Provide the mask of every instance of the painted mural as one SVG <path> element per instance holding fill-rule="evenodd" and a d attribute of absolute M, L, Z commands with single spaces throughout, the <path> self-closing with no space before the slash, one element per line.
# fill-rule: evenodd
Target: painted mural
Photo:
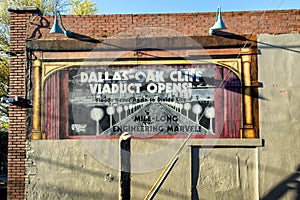
<path fill-rule="evenodd" d="M 169 65 L 151 66 L 147 65 L 135 67 L 129 66 L 114 66 L 109 68 L 102 66 L 76 66 L 58 71 L 47 79 L 44 90 L 45 102 L 45 130 L 48 134 L 49 139 L 78 136 L 117 136 L 126 131 L 137 137 L 164 136 L 191 134 L 199 137 L 208 135 L 222 137 L 237 137 L 240 127 L 241 114 L 240 107 L 240 82 L 238 77 L 228 69 L 214 65 L 201 65 Z M 56 95 L 60 98 L 52 98 Z"/>

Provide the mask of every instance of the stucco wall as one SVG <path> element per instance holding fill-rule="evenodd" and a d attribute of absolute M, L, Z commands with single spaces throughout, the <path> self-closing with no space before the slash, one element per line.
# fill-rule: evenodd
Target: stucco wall
<path fill-rule="evenodd" d="M 197 192 L 192 195 L 194 199 L 242 199 L 246 200 L 251 199 L 257 199 L 257 184 L 256 177 L 257 166 L 256 157 L 257 153 L 255 148 L 251 149 L 245 148 L 215 148 L 211 150 L 204 148 L 197 149 L 193 148 L 193 156 L 197 155 L 199 152 L 199 158 L 198 163 L 196 157 L 193 158 L 194 163 L 192 173 L 194 178 L 192 182 L 197 180 Z M 199 162 L 199 168 L 196 167 Z M 196 180 L 194 179 L 196 175 Z"/>
<path fill-rule="evenodd" d="M 278 35 L 272 35 L 262 34 L 258 38 L 260 54 L 258 58 L 259 80 L 263 84 L 263 88 L 259 89 L 260 134 L 265 142 L 265 146 L 259 149 L 259 190 L 261 199 L 300 199 L 299 175 L 300 156 L 300 141 L 299 137 L 300 131 L 300 95 L 299 91 L 300 83 L 300 34 Z"/>
<path fill-rule="evenodd" d="M 27 199 L 117 199 L 119 187 L 119 174 L 117 169 L 118 165 L 118 140 L 105 140 L 108 142 L 103 142 L 103 140 L 38 140 L 28 143 L 27 162 L 31 163 L 26 170 L 28 175 L 26 187 L 27 195 Z M 257 161 L 257 149 L 252 147 L 246 148 L 231 147 L 201 148 L 198 146 L 188 146 L 172 170 L 156 196 L 156 199 L 191 199 L 192 194 L 195 199 L 256 199 L 257 193 Z M 131 195 L 132 199 L 143 199 L 160 174 L 163 168 L 168 162 L 173 154 L 182 143 L 183 139 L 136 139 L 131 142 L 132 155 L 131 158 Z"/>
<path fill-rule="evenodd" d="M 118 195 L 118 173 L 115 169 L 108 168 L 103 165 L 96 159 L 83 147 L 81 142 L 73 140 L 56 141 L 52 141 L 33 141 L 29 144 L 27 154 L 27 162 L 31 162 L 31 166 L 26 169 L 28 180 L 26 186 L 27 192 L 26 199 L 58 199 L 62 200 L 75 199 L 117 199 Z"/>
<path fill-rule="evenodd" d="M 300 70 L 299 66 L 300 60 L 300 34 L 291 35 L 258 35 L 260 53 L 258 58 L 259 80 L 263 85 L 259 90 L 259 100 L 260 136 L 264 141 L 264 146 L 255 148 L 219 147 L 212 149 L 193 147 L 188 147 L 171 172 L 157 195 L 157 199 L 190 199 L 191 195 L 196 199 L 299 199 L 299 164 L 300 144 L 299 140 L 300 118 L 300 94 L 298 90 L 300 83 Z M 40 140 L 28 142 L 27 160 L 28 164 L 26 190 L 28 199 L 118 199 L 118 183 L 119 177 L 117 168 L 118 160 L 117 149 L 112 158 L 106 153 L 107 149 L 102 147 L 98 139 L 87 143 L 80 140 Z M 132 199 L 141 199 L 145 196 L 176 149 L 175 147 L 181 145 L 182 140 L 158 140 L 151 139 L 147 140 L 132 140 L 132 150 L 134 154 L 132 162 L 131 189 Z M 113 147 L 117 147 L 118 140 L 109 140 Z M 157 154 L 146 155 L 158 149 Z M 145 155 L 140 160 L 137 155 Z M 106 163 L 111 159 L 113 163 Z M 176 144 L 173 147 L 167 144 Z M 170 152 L 165 155 L 161 152 Z"/>

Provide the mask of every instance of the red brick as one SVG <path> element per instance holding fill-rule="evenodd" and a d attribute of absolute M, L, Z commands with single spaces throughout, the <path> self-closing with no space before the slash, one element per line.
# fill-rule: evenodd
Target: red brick
<path fill-rule="evenodd" d="M 135 27 L 159 27 L 174 30 L 185 36 L 205 36 L 209 34 L 208 29 L 214 24 L 215 18 L 215 12 L 209 13 L 190 13 L 168 14 L 124 14 L 108 15 L 86 16 L 63 16 L 64 26 L 74 32 L 94 38 L 98 38 L 104 36 L 111 37 L 123 31 L 129 30 Z M 285 10 L 277 11 L 231 12 L 222 12 L 224 22 L 228 28 L 227 31 L 235 34 L 266 33 L 271 34 L 300 33 L 300 27 L 299 23 L 300 17 L 300 10 Z M 26 114 L 26 110 L 18 108 L 17 106 L 10 106 L 9 110 L 10 120 L 8 159 L 9 160 L 8 179 L 8 199 L 24 199 L 25 183 L 25 162 Z M 25 95 L 25 76 L 26 71 L 25 67 L 25 37 L 32 34 L 35 29 L 34 25 L 28 25 L 29 20 L 34 14 L 18 11 L 10 13 L 10 27 L 11 35 L 10 39 L 11 45 L 11 53 L 10 60 L 11 64 L 10 73 L 10 91 L 11 95 L 17 95 L 21 96 Z M 48 40 L 60 38 L 61 36 L 49 34 L 49 28 L 40 28 L 41 35 L 35 37 L 42 36 L 38 38 L 31 39 Z M 53 24 L 54 16 L 43 16 L 45 21 L 49 21 L 50 26 Z"/>

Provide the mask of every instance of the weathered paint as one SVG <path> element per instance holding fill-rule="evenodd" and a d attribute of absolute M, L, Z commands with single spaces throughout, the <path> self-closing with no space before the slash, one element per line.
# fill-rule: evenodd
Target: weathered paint
<path fill-rule="evenodd" d="M 300 73 L 298 68 L 300 35 L 259 35 L 259 42 L 268 44 L 259 46 L 261 53 L 258 60 L 259 80 L 264 86 L 259 89 L 260 137 L 265 141 L 265 147 L 245 146 L 245 140 L 241 140 L 241 146 L 237 145 L 238 141 L 233 144 L 231 143 L 221 145 L 217 141 L 215 148 L 206 148 L 209 146 L 213 147 L 215 143 L 210 143 L 204 148 L 200 146 L 205 144 L 205 140 L 197 145 L 195 141 L 190 142 L 194 145 L 187 147 L 185 152 L 180 158 L 157 194 L 156 199 L 190 199 L 192 194 L 200 199 L 270 199 L 280 198 L 285 199 L 298 199 L 297 189 L 288 189 L 287 185 L 296 188 L 295 181 L 298 177 L 296 172 L 299 161 L 299 140 L 298 135 L 300 128 L 299 118 L 300 120 L 299 103 L 300 95 L 297 91 L 299 87 Z M 27 169 L 27 199 L 118 199 L 118 170 L 105 165 L 87 149 L 82 140 L 37 140 L 28 143 L 27 162 L 32 164 Z M 131 180 L 131 199 L 143 199 L 158 177 L 162 169 L 169 161 L 176 149 L 170 148 L 167 155 L 158 156 L 154 159 L 145 160 L 133 159 L 131 163 L 133 172 L 141 166 L 152 166 L 145 169 L 144 173 L 140 170 L 132 173 Z M 131 145 L 133 155 L 139 153 L 146 154 L 158 149 L 163 151 L 168 144 L 174 143 L 174 139 L 133 139 Z M 117 147 L 119 141 L 111 139 L 111 143 Z M 176 139 L 179 146 L 184 139 Z M 96 146 L 97 139 L 89 147 Z M 118 157 L 111 157 L 111 159 L 118 159 Z"/>
<path fill-rule="evenodd" d="M 300 95 L 299 91 L 300 83 L 300 70 L 299 66 L 300 60 L 300 34 L 270 35 L 264 34 L 258 36 L 258 46 L 260 53 L 258 61 L 259 77 L 259 81 L 263 83 L 263 88 L 259 89 L 260 98 L 259 103 L 260 133 L 261 137 L 265 142 L 265 146 L 259 149 L 259 164 L 258 168 L 259 180 L 259 194 L 261 199 L 299 199 L 299 185 L 294 181 L 299 180 L 300 152 L 300 141 L 299 137 L 300 127 L 300 100 Z"/>

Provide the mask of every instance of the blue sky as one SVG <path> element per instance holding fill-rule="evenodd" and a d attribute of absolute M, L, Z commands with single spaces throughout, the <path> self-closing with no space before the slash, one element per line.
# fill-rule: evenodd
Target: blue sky
<path fill-rule="evenodd" d="M 251 0 L 249 1 L 233 0 L 172 0 L 91 0 L 97 3 L 98 10 L 98 14 L 123 14 L 128 13 L 132 14 L 147 13 L 173 13 L 180 12 L 178 13 L 187 12 L 215 12 L 219 4 L 223 11 L 238 11 L 261 10 L 267 10 L 290 9 L 300 9 L 300 0 Z"/>

